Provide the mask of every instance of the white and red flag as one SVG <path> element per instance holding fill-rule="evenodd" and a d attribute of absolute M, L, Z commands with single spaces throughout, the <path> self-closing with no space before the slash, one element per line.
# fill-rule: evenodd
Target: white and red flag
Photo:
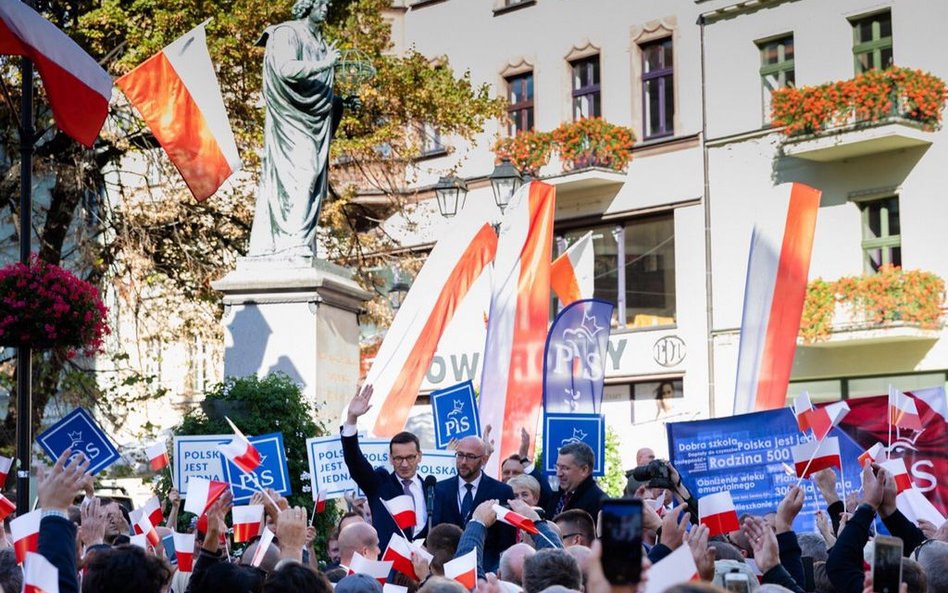
<path fill-rule="evenodd" d="M 184 510 L 192 513 L 201 517 L 210 506 L 222 495 L 229 489 L 229 485 L 225 482 L 213 481 L 198 477 L 189 477 L 187 487 L 187 496 L 185 501 Z"/>
<path fill-rule="evenodd" d="M 142 508 L 145 514 L 149 519 L 154 527 L 160 526 L 164 521 L 164 517 L 158 496 L 154 496 L 146 501 Z"/>
<path fill-rule="evenodd" d="M 136 546 L 141 548 L 147 552 L 149 543 L 149 539 L 146 534 L 141 533 L 130 536 L 129 540 L 129 544 Z"/>
<path fill-rule="evenodd" d="M 251 566 L 259 567 L 265 555 L 267 550 L 272 543 L 275 535 L 268 527 L 264 526 L 262 534 L 251 562 Z"/>
<path fill-rule="evenodd" d="M 388 500 L 381 500 L 384 506 L 400 529 L 406 529 L 412 527 L 416 524 L 416 516 L 413 498 L 408 495 L 400 495 Z"/>
<path fill-rule="evenodd" d="M 808 423 L 813 432 L 814 437 L 819 440 L 824 439 L 829 433 L 833 427 L 837 426 L 842 419 L 849 413 L 850 409 L 846 402 L 840 401 L 812 410 L 808 415 Z"/>
<path fill-rule="evenodd" d="M 919 488 L 913 487 L 898 493 L 896 497 L 896 502 L 898 510 L 910 521 L 917 525 L 921 519 L 927 520 L 934 525 L 943 525 L 945 522 L 945 518 L 937 508 L 933 505 Z"/>
<path fill-rule="evenodd" d="M 253 505 L 234 506 L 232 509 L 232 516 L 234 535 L 234 543 L 246 542 L 258 535 L 261 531 L 264 514 L 264 506 L 259 504 L 251 504 Z"/>
<path fill-rule="evenodd" d="M 584 299 L 590 299 L 594 297 L 594 257 L 593 234 L 591 230 L 582 236 L 561 255 L 552 262 L 550 270 L 551 288 L 559 300 L 562 307 L 566 307 L 573 302 Z"/>
<path fill-rule="evenodd" d="M 320 514 L 326 511 L 327 492 L 323 491 L 317 491 L 315 497 L 314 514 Z"/>
<path fill-rule="evenodd" d="M 895 458 L 880 462 L 880 466 L 891 474 L 895 482 L 898 494 L 914 487 L 914 486 L 903 458 Z"/>
<path fill-rule="evenodd" d="M 882 460 L 885 453 L 885 447 L 882 442 L 877 442 L 858 457 L 858 462 L 861 467 L 865 467 L 866 463 L 878 462 Z"/>
<path fill-rule="evenodd" d="M 740 527 L 737 513 L 731 495 L 729 491 L 722 491 L 699 498 L 698 502 L 699 516 L 699 522 L 709 527 L 709 537 L 738 530 Z"/>
<path fill-rule="evenodd" d="M 178 570 L 182 572 L 192 572 L 193 568 L 193 558 L 195 543 L 195 533 L 183 533 L 173 532 L 173 540 Z"/>
<path fill-rule="evenodd" d="M 0 54 L 24 56 L 36 63 L 57 125 L 63 132 L 87 147 L 92 146 L 104 123 L 112 90 L 112 80 L 108 73 L 72 39 L 25 3 L 7 0 L 0 3 Z"/>
<path fill-rule="evenodd" d="M 58 568 L 42 555 L 38 553 L 31 552 L 26 555 L 23 570 L 23 593 L 59 593 Z"/>
<path fill-rule="evenodd" d="M 805 432 L 810 429 L 809 416 L 812 413 L 813 407 L 807 391 L 803 391 L 795 397 L 791 409 L 796 419 L 800 432 Z"/>
<path fill-rule="evenodd" d="M 821 192 L 798 182 L 780 187 L 781 195 L 762 201 L 760 213 L 752 235 L 746 278 L 740 336 L 734 414 L 784 407 L 806 292 L 813 240 Z"/>
<path fill-rule="evenodd" d="M 528 533 L 534 535 L 538 534 L 539 532 L 534 521 L 528 518 L 498 504 L 496 504 L 492 507 L 496 514 L 497 520 L 507 524 L 511 525 Z"/>
<path fill-rule="evenodd" d="M 412 557 L 413 547 L 406 539 L 394 532 L 382 557 L 382 561 L 391 562 L 394 570 L 403 574 L 415 580 L 419 580 L 415 572 Z"/>
<path fill-rule="evenodd" d="M 130 518 L 132 522 L 135 533 L 145 535 L 148 542 L 153 546 L 157 546 L 160 542 L 160 538 L 153 524 L 144 509 L 135 509 L 130 512 Z"/>
<path fill-rule="evenodd" d="M 521 438 L 518 431 L 510 427 L 524 427 L 531 435 L 530 443 L 536 443 L 535 434 L 542 402 L 543 382 L 543 361 L 550 316 L 550 254 L 552 250 L 553 224 L 556 191 L 554 186 L 536 181 L 523 185 L 512 198 L 501 222 L 496 256 L 494 261 L 491 302 L 489 314 L 479 404 L 481 426 L 495 426 L 499 431 L 495 454 L 489 458 L 485 471 L 488 475 L 499 476 L 500 462 L 519 450 Z"/>
<path fill-rule="evenodd" d="M 649 571 L 644 593 L 661 593 L 674 585 L 700 579 L 695 561 L 689 546 L 685 545 L 679 547 L 674 551 L 652 566 Z"/>
<path fill-rule="evenodd" d="M 164 468 L 169 466 L 170 460 L 167 449 L 166 443 L 163 440 L 162 442 L 158 442 L 146 447 L 145 452 L 148 458 L 150 468 L 154 471 L 159 471 Z"/>
<path fill-rule="evenodd" d="M 822 441 L 812 440 L 790 448 L 796 474 L 800 478 L 808 478 L 814 473 L 823 469 L 832 468 L 841 468 L 841 461 L 838 437 L 829 437 Z"/>
<path fill-rule="evenodd" d="M 364 574 L 376 579 L 381 583 L 384 584 L 388 577 L 393 567 L 393 562 L 389 561 L 384 561 L 370 560 L 355 552 L 349 565 L 348 574 Z"/>
<path fill-rule="evenodd" d="M 443 239 L 436 243 L 405 297 L 388 330 L 365 380 L 374 387 L 376 404 L 360 419 L 360 425 L 377 437 L 389 438 L 403 430 L 442 337 L 463 302 L 479 279 L 487 270 L 496 253 L 497 237 L 490 223 L 479 217 L 468 218 L 459 216 L 452 222 Z"/>
<path fill-rule="evenodd" d="M 5 485 L 7 477 L 15 459 L 4 456 L 0 456 L 0 489 Z"/>
<path fill-rule="evenodd" d="M 889 415 L 889 424 L 897 427 L 918 430 L 922 428 L 920 416 L 915 403 L 913 399 L 891 385 L 889 388 L 889 401 L 888 405 Z"/>
<path fill-rule="evenodd" d="M 262 456 L 256 448 L 247 438 L 233 423 L 230 419 L 225 417 L 225 419 L 231 427 L 234 432 L 234 437 L 230 442 L 225 445 L 219 445 L 218 448 L 223 455 L 230 461 L 236 465 L 243 471 L 250 474 L 259 467 L 262 462 Z"/>
<path fill-rule="evenodd" d="M 449 579 L 453 579 L 469 590 L 473 590 L 477 582 L 477 551 L 475 549 L 462 556 L 453 559 L 444 563 L 443 568 L 444 576 Z"/>
<path fill-rule="evenodd" d="M 213 65 L 207 48 L 205 24 L 200 24 L 115 82 L 139 111 L 151 131 L 162 146 L 197 200 L 203 200 L 213 195 L 222 184 L 242 166 Z"/>
<path fill-rule="evenodd" d="M 42 510 L 38 509 L 17 517 L 10 521 L 9 526 L 17 561 L 19 563 L 23 563 L 28 552 L 36 552 L 38 549 L 38 541 Z"/>
<path fill-rule="evenodd" d="M 1 521 L 11 514 L 15 512 L 16 506 L 14 502 L 8 499 L 4 496 L 0 494 L 0 521 Z"/>

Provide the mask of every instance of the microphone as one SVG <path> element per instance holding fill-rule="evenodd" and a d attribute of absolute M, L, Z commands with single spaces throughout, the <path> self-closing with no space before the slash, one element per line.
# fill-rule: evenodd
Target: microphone
<path fill-rule="evenodd" d="M 427 514 L 428 516 L 428 524 L 429 530 L 432 526 L 431 524 L 432 520 L 434 500 L 435 488 L 437 480 L 434 476 L 428 475 L 423 481 L 423 488 L 425 493 Z"/>

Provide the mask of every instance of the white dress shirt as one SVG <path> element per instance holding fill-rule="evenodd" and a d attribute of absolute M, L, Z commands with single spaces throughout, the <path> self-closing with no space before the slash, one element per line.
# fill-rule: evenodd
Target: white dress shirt
<path fill-rule="evenodd" d="M 480 472 L 476 478 L 470 482 L 465 482 L 462 478 L 458 477 L 458 495 L 457 500 L 459 512 L 460 512 L 463 500 L 467 493 L 466 484 L 471 484 L 474 486 L 471 490 L 472 497 L 476 500 L 478 487 L 484 472 Z"/>

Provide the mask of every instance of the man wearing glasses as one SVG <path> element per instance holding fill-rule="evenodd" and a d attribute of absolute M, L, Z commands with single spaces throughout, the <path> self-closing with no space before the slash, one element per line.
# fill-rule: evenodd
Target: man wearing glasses
<path fill-rule="evenodd" d="M 485 474 L 482 470 L 489 456 L 486 445 L 480 437 L 468 436 L 459 441 L 456 451 L 456 476 L 438 482 L 435 488 L 434 511 L 431 524 L 452 523 L 464 529 L 467 523 L 472 520 L 473 511 L 478 505 L 487 500 L 496 499 L 505 504 L 514 497 L 511 487 Z M 487 572 L 495 572 L 498 566 L 501 552 L 515 543 L 516 531 L 513 527 L 498 521 L 488 529 L 484 544 L 482 568 Z"/>
<path fill-rule="evenodd" d="M 409 540 L 425 537 L 427 533 L 427 517 L 426 498 L 422 478 L 416 473 L 422 457 L 419 439 L 411 432 L 401 432 L 392 437 L 389 448 L 389 458 L 394 468 L 394 474 L 383 467 L 373 468 L 360 449 L 357 432 L 357 419 L 369 410 L 373 389 L 372 385 L 365 385 L 354 397 L 349 404 L 346 421 L 341 430 L 341 437 L 344 460 L 353 479 L 366 496 L 370 507 L 374 526 L 378 532 L 379 546 L 382 550 L 386 549 L 392 534 L 401 532 L 382 502 L 403 495 L 409 495 L 413 500 L 416 519 L 415 526 L 405 530 Z"/>

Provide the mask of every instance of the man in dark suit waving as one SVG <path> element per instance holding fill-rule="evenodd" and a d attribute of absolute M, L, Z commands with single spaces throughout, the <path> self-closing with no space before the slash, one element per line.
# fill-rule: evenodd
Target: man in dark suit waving
<path fill-rule="evenodd" d="M 373 524 L 378 533 L 380 549 L 385 550 L 393 533 L 402 533 L 382 503 L 404 494 L 412 497 L 416 518 L 415 525 L 405 530 L 409 540 L 425 537 L 427 533 L 427 498 L 423 479 L 416 473 L 422 457 L 418 436 L 408 432 L 400 432 L 391 439 L 389 449 L 389 459 L 395 471 L 390 473 L 385 467 L 373 468 L 360 449 L 357 432 L 357 419 L 369 410 L 373 387 L 367 384 L 355 396 L 349 404 L 346 423 L 342 426 L 341 437 L 344 460 L 353 479 L 366 495 L 371 511 Z"/>
<path fill-rule="evenodd" d="M 475 436 L 467 436 L 460 441 L 456 450 L 456 476 L 438 482 L 435 489 L 434 510 L 431 524 L 452 523 L 462 528 L 471 520 L 474 509 L 484 501 L 497 498 L 503 505 L 514 497 L 511 487 L 483 473 L 482 469 L 488 458 L 487 448 L 483 440 Z M 489 528 L 485 539 L 482 566 L 486 572 L 496 572 L 501 552 L 515 543 L 516 531 L 512 526 L 498 522 Z"/>

